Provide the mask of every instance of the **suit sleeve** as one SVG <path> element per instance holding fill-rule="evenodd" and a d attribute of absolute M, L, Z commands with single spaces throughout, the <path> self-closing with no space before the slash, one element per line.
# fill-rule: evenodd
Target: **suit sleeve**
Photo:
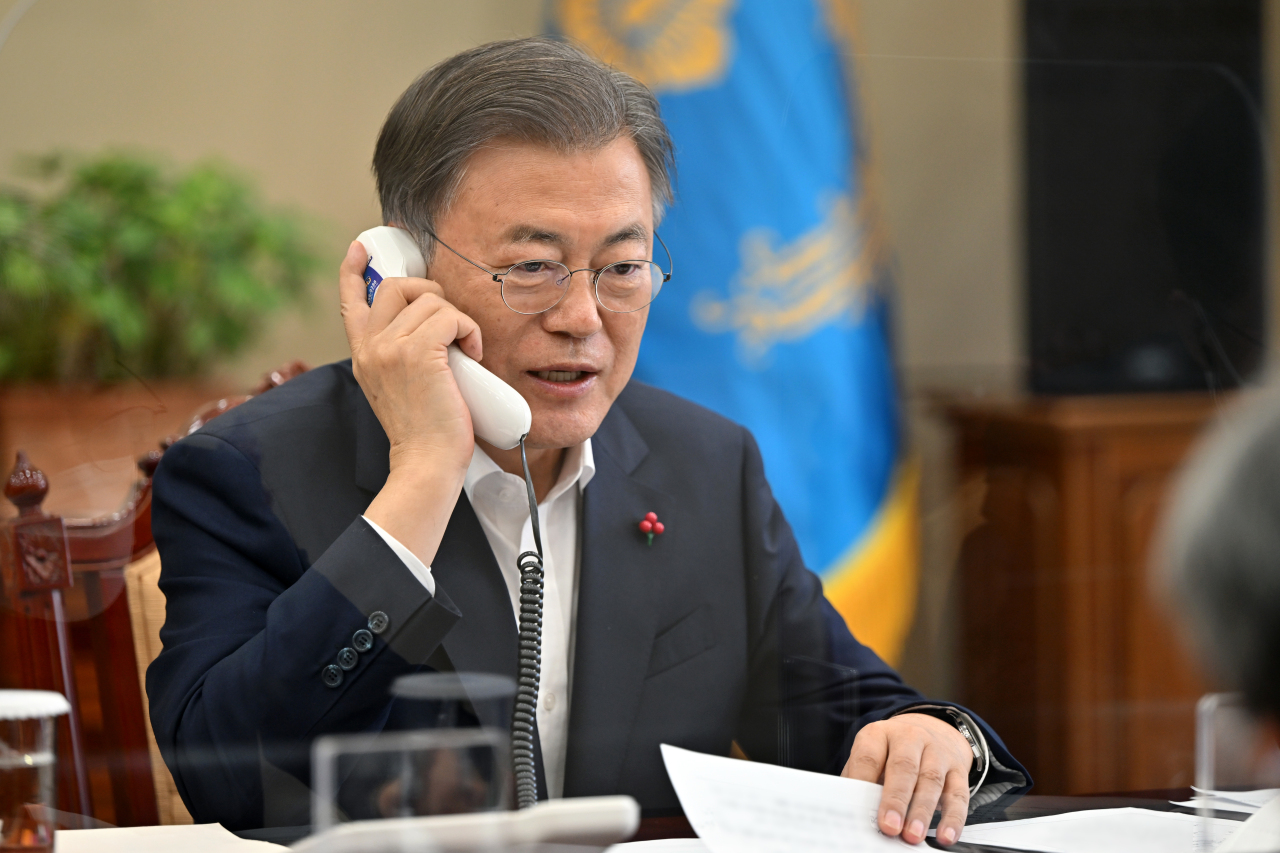
<path fill-rule="evenodd" d="M 748 697 L 741 717 L 738 739 L 748 756 L 788 766 L 839 774 L 858 732 L 865 726 L 908 710 L 913 705 L 953 705 L 928 699 L 905 683 L 894 669 L 853 637 L 842 617 L 824 597 L 820 579 L 805 566 L 793 534 L 766 481 L 761 457 L 754 439 L 746 433 L 743 464 L 743 525 L 753 641 L 751 652 Z M 1002 791 L 1029 787 L 1029 777 L 986 723 L 966 710 L 983 730 L 994 760 L 1015 775 L 1000 777 L 1003 782 L 1022 778 L 1022 786 L 1005 785 Z"/>
<path fill-rule="evenodd" d="M 219 437 L 197 433 L 168 449 L 154 479 L 152 524 L 162 563 L 160 586 L 167 600 L 162 652 L 146 673 L 150 714 L 158 744 L 186 805 L 197 822 L 217 821 L 233 829 L 272 824 L 273 787 L 306 789 L 309 779 L 309 743 L 325 732 L 377 730 L 387 712 L 389 688 L 396 676 L 417 670 L 460 616 L 444 594 L 431 595 L 369 524 L 357 516 L 322 555 L 302 555 L 277 514 L 257 468 L 239 449 Z"/>

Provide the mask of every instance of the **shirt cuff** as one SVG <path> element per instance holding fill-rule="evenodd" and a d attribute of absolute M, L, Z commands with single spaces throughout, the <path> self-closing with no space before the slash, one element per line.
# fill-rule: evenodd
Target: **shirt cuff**
<path fill-rule="evenodd" d="M 400 542 L 367 517 L 361 516 L 364 520 L 384 541 L 399 558 L 415 577 L 426 589 L 431 596 L 435 597 L 436 587 L 434 577 L 430 568 Z"/>

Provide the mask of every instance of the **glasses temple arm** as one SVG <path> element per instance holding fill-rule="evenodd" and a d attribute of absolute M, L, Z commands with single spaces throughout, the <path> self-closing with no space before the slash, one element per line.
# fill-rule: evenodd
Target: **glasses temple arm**
<path fill-rule="evenodd" d="M 669 249 L 655 229 L 654 236 L 662 247 L 668 258 L 668 271 L 664 273 L 665 277 L 663 282 L 670 280 L 674 272 L 673 259 Z"/>
<path fill-rule="evenodd" d="M 494 282 L 503 283 L 499 274 L 492 271 L 481 266 L 454 249 L 438 237 L 432 230 L 424 228 L 424 232 L 434 240 L 464 261 L 490 276 Z"/>

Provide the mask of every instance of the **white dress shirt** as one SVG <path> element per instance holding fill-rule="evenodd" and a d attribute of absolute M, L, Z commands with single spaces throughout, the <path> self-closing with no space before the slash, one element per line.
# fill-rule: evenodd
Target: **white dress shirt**
<path fill-rule="evenodd" d="M 544 556 L 544 603 L 540 685 L 537 724 L 548 793 L 552 798 L 562 797 L 568 728 L 578 582 L 581 493 L 595 473 L 591 440 L 566 450 L 558 481 L 538 507 Z M 520 553 L 535 550 L 524 478 L 504 472 L 477 445 L 467 471 L 463 488 L 482 526 L 508 588 L 514 619 L 519 611 L 519 572 L 516 561 Z M 371 527 L 381 536 L 431 594 L 435 594 L 435 581 L 429 567 L 388 533 L 366 518 Z"/>

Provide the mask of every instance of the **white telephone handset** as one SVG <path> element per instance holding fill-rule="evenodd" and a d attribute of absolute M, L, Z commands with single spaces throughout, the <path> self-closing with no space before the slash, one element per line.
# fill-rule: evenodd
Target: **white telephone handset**
<path fill-rule="evenodd" d="M 448 361 L 461 394 L 470 412 L 475 434 L 500 449 L 514 449 L 531 428 L 531 409 L 520 394 L 454 345 L 448 347 Z M 375 293 L 384 278 L 399 277 L 425 277 L 426 269 L 422 254 L 407 231 L 389 226 L 378 226 L 361 233 L 357 238 L 369 255 L 364 275 L 367 303 L 372 305 Z"/>

